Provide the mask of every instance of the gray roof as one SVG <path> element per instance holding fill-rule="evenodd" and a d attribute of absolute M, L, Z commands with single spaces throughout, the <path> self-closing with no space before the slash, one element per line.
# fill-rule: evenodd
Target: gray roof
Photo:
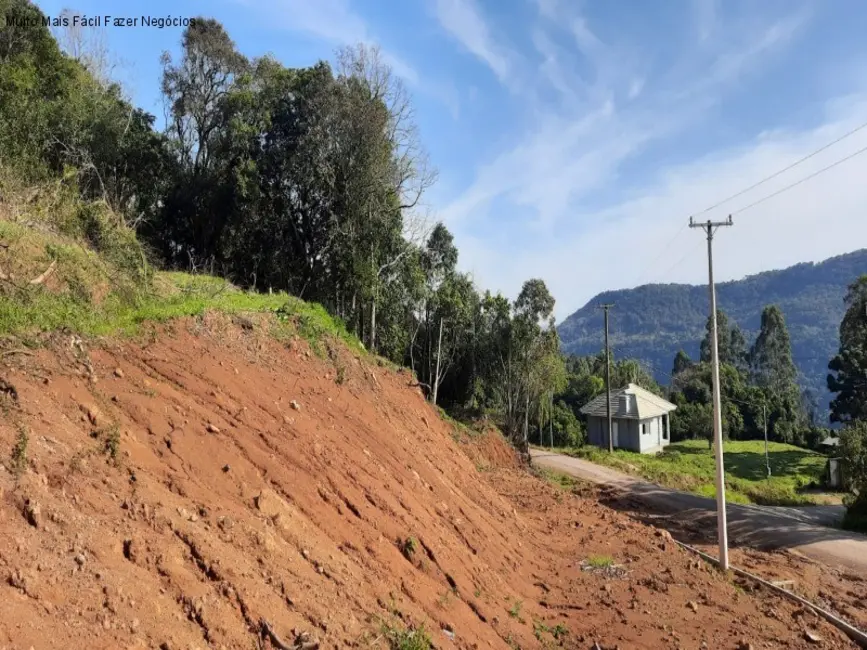
<path fill-rule="evenodd" d="M 832 436 L 827 436 L 821 443 L 821 445 L 826 446 L 839 446 L 839 438 Z"/>
<path fill-rule="evenodd" d="M 611 391 L 611 406 L 612 418 L 643 419 L 655 417 L 666 414 L 676 409 L 675 405 L 631 382 L 627 387 Z M 580 409 L 581 413 L 592 416 L 607 417 L 606 400 L 606 394 L 604 393 L 589 402 Z"/>

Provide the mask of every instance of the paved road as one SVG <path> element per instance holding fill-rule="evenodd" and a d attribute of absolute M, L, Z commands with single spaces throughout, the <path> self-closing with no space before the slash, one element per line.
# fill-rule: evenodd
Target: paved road
<path fill-rule="evenodd" d="M 851 533 L 830 527 L 838 521 L 842 513 L 842 506 L 816 506 L 797 508 L 728 504 L 726 508 L 730 543 L 761 548 L 788 548 L 828 564 L 845 566 L 862 574 L 867 572 L 867 536 Z M 532 448 L 531 453 L 535 465 L 555 470 L 596 483 L 621 489 L 631 497 L 663 513 L 676 514 L 686 520 L 707 519 L 711 530 L 715 530 L 715 500 L 659 486 L 585 460 Z"/>

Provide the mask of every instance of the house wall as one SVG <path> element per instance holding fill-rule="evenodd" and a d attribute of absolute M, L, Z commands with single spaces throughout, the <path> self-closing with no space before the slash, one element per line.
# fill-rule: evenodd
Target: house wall
<path fill-rule="evenodd" d="M 671 442 L 664 437 L 666 424 L 664 415 L 659 417 L 642 420 L 612 418 L 618 424 L 618 441 L 617 448 L 643 453 L 652 453 L 661 450 Z M 604 449 L 608 448 L 607 429 L 607 418 L 592 416 L 587 417 L 587 443 Z M 642 434 L 642 425 L 646 425 L 646 432 Z"/>
<path fill-rule="evenodd" d="M 594 416 L 587 416 L 587 443 L 602 448 L 607 448 L 606 426 L 607 428 L 606 419 Z"/>
<path fill-rule="evenodd" d="M 613 423 L 617 422 L 618 433 L 617 448 L 635 451 L 639 451 L 639 445 L 638 422 L 633 419 L 623 419 L 613 418 Z M 588 416 L 587 421 L 588 443 L 604 449 L 608 449 L 608 439 L 607 418 Z"/>
<path fill-rule="evenodd" d="M 644 432 L 639 434 L 640 442 L 640 451 L 643 453 L 652 453 L 661 450 L 670 444 L 670 437 L 666 439 L 666 416 L 658 416 L 658 417 L 642 420 L 639 425 L 639 431 L 642 431 L 641 427 L 644 426 Z"/>

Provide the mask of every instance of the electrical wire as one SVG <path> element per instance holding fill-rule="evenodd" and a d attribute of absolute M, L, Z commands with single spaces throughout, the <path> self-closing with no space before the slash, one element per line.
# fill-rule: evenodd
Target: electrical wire
<path fill-rule="evenodd" d="M 849 137 L 867 128 L 867 121 L 846 133 L 779 170 L 744 189 L 733 194 L 692 215 L 691 219 L 707 213 L 731 201 L 744 195 L 812 158 Z M 866 147 L 788 186 L 733 212 L 732 214 L 739 214 L 807 181 L 822 173 L 867 151 Z M 657 263 L 667 252 L 672 243 L 678 239 L 686 227 L 685 222 L 672 238 L 665 245 L 660 253 L 642 272 L 633 284 L 639 287 L 649 270 L 655 267 Z M 662 276 L 671 271 L 671 267 Z"/>
<path fill-rule="evenodd" d="M 755 183 L 747 188 L 736 193 L 691 216 L 696 217 L 711 211 L 730 201 L 743 195 L 756 188 L 790 170 L 845 139 L 866 128 L 867 128 L 867 121 L 831 142 L 805 156 L 785 167 Z M 737 212 L 744 211 L 742 209 Z"/>
<path fill-rule="evenodd" d="M 861 154 L 867 152 L 867 147 L 864 147 L 851 154 L 817 171 L 754 202 L 731 213 L 732 215 L 739 214 L 783 193 L 839 165 L 852 159 Z"/>

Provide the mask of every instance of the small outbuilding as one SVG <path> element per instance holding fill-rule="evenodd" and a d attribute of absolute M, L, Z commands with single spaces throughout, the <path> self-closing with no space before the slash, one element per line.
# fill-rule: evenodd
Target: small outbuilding
<path fill-rule="evenodd" d="M 643 388 L 631 383 L 625 388 L 611 391 L 611 406 L 613 447 L 643 453 L 657 453 L 670 443 L 670 413 L 676 409 L 675 405 Z M 587 429 L 588 443 L 606 449 L 608 448 L 608 429 L 606 403 L 606 394 L 604 393 L 592 400 L 579 410 L 587 417 Z"/>

